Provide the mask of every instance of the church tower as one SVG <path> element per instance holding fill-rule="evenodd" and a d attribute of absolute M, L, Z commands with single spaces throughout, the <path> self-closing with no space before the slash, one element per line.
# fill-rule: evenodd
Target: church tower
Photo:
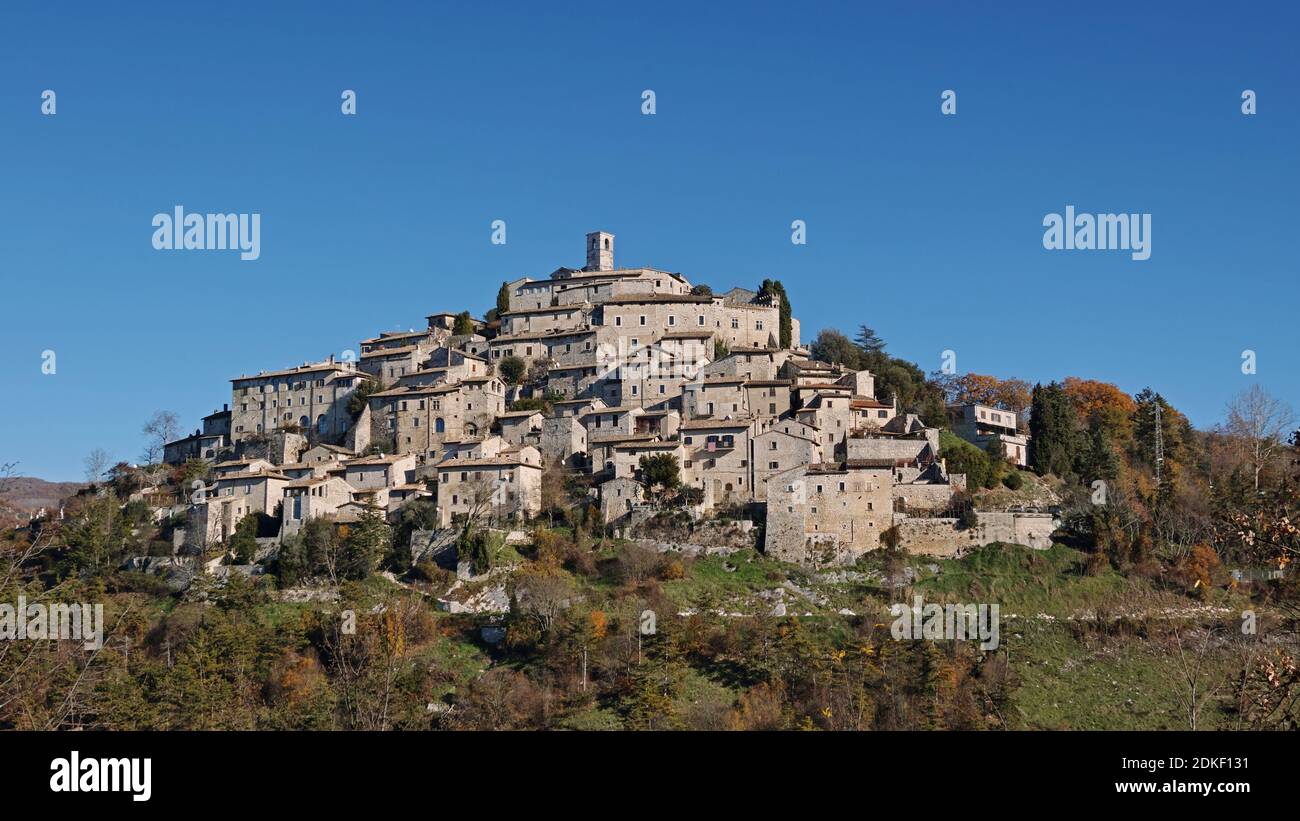
<path fill-rule="evenodd" d="M 599 231 L 587 233 L 586 271 L 609 271 L 614 269 L 614 234 Z"/>

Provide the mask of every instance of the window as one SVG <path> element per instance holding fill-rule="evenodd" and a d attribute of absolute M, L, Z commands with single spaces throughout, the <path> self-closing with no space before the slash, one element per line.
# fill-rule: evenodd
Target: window
<path fill-rule="evenodd" d="M 639 315 L 639 324 L 643 326 L 647 325 L 647 319 L 645 315 Z"/>
<path fill-rule="evenodd" d="M 779 469 L 779 462 L 775 461 L 771 461 L 769 464 L 769 469 L 774 470 Z"/>
<path fill-rule="evenodd" d="M 676 319 L 675 315 L 668 315 L 668 326 L 675 326 L 675 319 Z"/>
<path fill-rule="evenodd" d="M 698 325 L 700 326 L 704 326 L 705 324 L 705 316 L 701 314 L 701 315 L 698 316 Z"/>
<path fill-rule="evenodd" d="M 621 326 L 621 316 L 616 316 L 615 319 L 615 326 Z"/>

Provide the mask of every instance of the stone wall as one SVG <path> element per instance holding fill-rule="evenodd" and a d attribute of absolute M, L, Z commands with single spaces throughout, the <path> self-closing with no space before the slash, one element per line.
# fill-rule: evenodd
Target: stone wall
<path fill-rule="evenodd" d="M 1037 549 L 1045 549 L 1051 546 L 1051 534 L 1060 524 L 1051 514 L 1027 513 L 977 512 L 979 523 L 975 528 L 959 530 L 955 518 L 908 518 L 901 515 L 896 516 L 895 525 L 899 538 L 899 546 L 914 554 L 937 556 L 950 556 L 959 555 L 973 548 L 996 542 L 1018 544 Z"/>

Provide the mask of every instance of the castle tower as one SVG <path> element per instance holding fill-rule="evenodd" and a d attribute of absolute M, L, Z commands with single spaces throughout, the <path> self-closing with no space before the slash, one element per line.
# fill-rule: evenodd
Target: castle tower
<path fill-rule="evenodd" d="M 586 271 L 608 271 L 614 269 L 614 234 L 599 231 L 587 233 Z"/>

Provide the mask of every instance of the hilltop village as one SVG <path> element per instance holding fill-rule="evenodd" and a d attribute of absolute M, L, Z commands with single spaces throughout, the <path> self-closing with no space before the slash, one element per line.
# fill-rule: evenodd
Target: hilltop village
<path fill-rule="evenodd" d="M 90 452 L 85 483 L 68 496 L 0 471 L 1 561 L 8 561 L 6 601 L 104 602 L 102 644 L 20 642 L 0 658 L 0 727 L 92 729 L 843 729 L 1294 726 L 1299 678 L 1282 667 L 1298 656 L 1275 614 L 1295 601 L 1297 449 L 1288 409 L 1254 384 L 1232 403 L 1223 428 L 1201 432 L 1158 394 L 1072 376 L 1046 385 L 973 373 L 927 375 L 864 325 L 853 339 L 828 326 L 807 341 L 782 282 L 772 278 L 724 291 L 672 271 L 615 265 L 614 235 L 588 234 L 584 265 L 502 283 L 487 312 L 432 313 L 418 330 L 378 332 L 334 357 L 287 367 L 273 355 L 232 376 L 214 411 L 183 436 L 175 413 L 159 409 L 146 423 L 139 465 Z M 1206 660 L 1204 712 L 1189 715 L 1184 685 L 1189 651 Z M 1222 613 L 1259 612 L 1262 633 L 1226 640 Z M 938 629 L 958 612 L 971 614 L 979 639 Z"/>
<path fill-rule="evenodd" d="M 176 538 L 204 553 L 231 539 L 242 519 L 253 514 L 273 521 L 271 539 L 290 537 L 316 516 L 346 525 L 375 510 L 392 519 L 412 499 L 432 500 L 439 528 L 452 534 L 473 520 L 496 526 L 523 523 L 541 513 L 547 476 L 579 478 L 606 525 L 625 534 L 666 506 L 685 511 L 696 521 L 722 515 L 761 525 L 761 547 L 771 558 L 813 565 L 847 564 L 887 543 L 921 553 L 950 554 L 995 540 L 1046 547 L 1054 519 L 1046 512 L 979 511 L 974 526 L 961 528 L 955 516 L 943 517 L 967 477 L 949 472 L 939 453 L 939 431 L 898 408 L 897 397 L 877 394 L 872 373 L 814 359 L 801 341 L 799 320 L 782 311 L 783 290 L 734 288 L 721 294 L 691 283 L 682 273 L 614 264 L 614 235 L 597 231 L 586 236 L 586 265 L 504 283 L 491 321 L 450 313 L 431 314 L 422 330 L 381 333 L 360 342 L 360 355 L 235 376 L 228 401 L 191 435 L 166 444 L 164 461 L 175 466 L 194 459 L 210 463 L 209 478 L 189 488 L 190 525 Z M 1012 464 L 1026 463 L 1025 421 L 1012 411 L 970 404 L 951 408 L 952 432 L 985 450 L 995 446 Z"/>

